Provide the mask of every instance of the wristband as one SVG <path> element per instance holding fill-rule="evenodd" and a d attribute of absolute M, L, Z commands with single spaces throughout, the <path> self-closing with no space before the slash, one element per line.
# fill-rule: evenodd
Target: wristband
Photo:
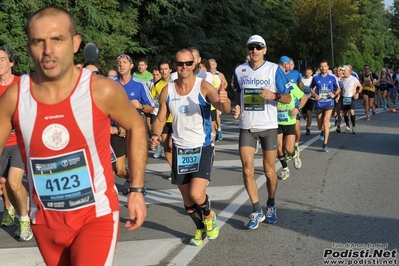
<path fill-rule="evenodd" d="M 144 197 L 147 193 L 147 189 L 145 185 L 144 187 L 140 188 L 132 187 L 129 188 L 126 194 L 134 192 L 139 193 L 143 193 Z"/>

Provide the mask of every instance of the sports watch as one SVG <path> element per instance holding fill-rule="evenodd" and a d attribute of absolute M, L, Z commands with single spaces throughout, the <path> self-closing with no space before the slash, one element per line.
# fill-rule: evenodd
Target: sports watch
<path fill-rule="evenodd" d="M 122 190 L 122 194 L 124 195 L 128 195 L 130 193 L 135 192 L 139 193 L 143 193 L 144 197 L 147 193 L 147 190 L 146 186 L 145 186 L 141 188 L 131 187 L 127 187 L 125 186 Z"/>

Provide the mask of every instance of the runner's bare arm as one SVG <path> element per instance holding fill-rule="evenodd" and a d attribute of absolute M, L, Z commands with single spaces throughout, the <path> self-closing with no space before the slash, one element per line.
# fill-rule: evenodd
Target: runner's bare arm
<path fill-rule="evenodd" d="M 223 88 L 226 89 L 227 89 L 228 85 L 228 83 L 226 79 L 224 74 L 220 72 L 219 73 L 219 78 L 221 79 Z"/>
<path fill-rule="evenodd" d="M 231 103 L 227 95 L 227 91 L 224 89 L 220 89 L 219 92 L 215 90 L 213 86 L 209 83 L 203 80 L 201 84 L 201 91 L 206 98 L 210 101 L 214 107 L 221 111 L 225 113 L 229 113 L 231 109 Z"/>
<path fill-rule="evenodd" d="M 18 88 L 18 84 L 15 84 L 10 87 L 1 95 L 0 100 L 0 129 L 1 127 L 0 134 L 0 153 L 1 153 L 8 138 L 13 127 L 12 120 L 14 113 L 16 109 L 17 99 Z"/>
<path fill-rule="evenodd" d="M 159 101 L 159 106 L 158 113 L 152 126 L 152 135 L 150 141 L 150 146 L 151 148 L 155 148 L 161 141 L 161 136 L 163 128 L 165 124 L 170 113 L 166 102 L 168 94 L 168 85 L 166 85 L 162 90 L 161 94 L 158 101 Z"/>
<path fill-rule="evenodd" d="M 147 137 L 144 122 L 140 114 L 133 106 L 130 102 L 123 88 L 118 83 L 106 78 L 97 76 L 93 76 L 93 92 L 94 100 L 98 107 L 115 122 L 126 130 L 127 154 L 128 164 L 131 174 L 131 187 L 140 188 L 144 187 L 144 179 L 148 153 L 147 142 Z M 129 219 L 124 225 L 130 230 L 134 230 L 140 227 L 143 223 L 147 213 L 146 207 L 143 194 L 138 192 L 134 192 L 129 194 L 128 203 Z"/>

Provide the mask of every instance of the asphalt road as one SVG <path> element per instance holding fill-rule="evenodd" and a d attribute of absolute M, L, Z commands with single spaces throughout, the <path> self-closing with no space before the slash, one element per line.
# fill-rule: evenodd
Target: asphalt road
<path fill-rule="evenodd" d="M 143 227 L 133 232 L 126 231 L 123 226 L 127 216 L 124 197 L 120 196 L 121 208 L 121 232 L 114 265 L 284 265 L 333 265 L 332 259 L 342 260 L 335 265 L 378 265 L 384 261 L 389 265 L 398 265 L 396 251 L 399 247 L 398 165 L 399 145 L 399 113 L 390 113 L 381 109 L 369 121 L 365 121 L 362 106 L 357 104 L 357 134 L 336 133 L 332 121 L 328 153 L 322 152 L 315 120 L 313 121 L 312 134 L 308 136 L 303 133 L 301 140 L 301 158 L 304 166 L 297 171 L 290 160 L 291 178 L 279 182 L 276 200 L 278 222 L 272 225 L 262 223 L 257 230 L 247 230 L 245 226 L 252 208 L 242 182 L 241 165 L 238 154 L 238 135 L 237 122 L 228 115 L 222 115 L 224 139 L 216 144 L 216 156 L 208 193 L 212 201 L 212 207 L 218 216 L 220 235 L 216 240 L 207 241 L 200 247 L 187 246 L 195 230 L 194 224 L 185 212 L 177 188 L 166 179 L 170 171 L 165 159 L 154 159 L 150 151 L 147 169 L 146 184 L 149 190 L 146 200 L 148 204 L 148 215 Z M 22 243 L 12 239 L 15 227 L 0 229 L 0 251 L 1 265 L 44 265 L 34 240 Z M 260 190 L 260 198 L 264 209 L 267 197 L 260 152 L 255 157 L 256 175 Z M 373 253 L 375 249 L 382 250 L 384 259 L 377 256 L 381 253 Z M 117 185 L 120 189 L 123 181 L 116 179 Z M 275 166 L 280 172 L 280 162 Z"/>

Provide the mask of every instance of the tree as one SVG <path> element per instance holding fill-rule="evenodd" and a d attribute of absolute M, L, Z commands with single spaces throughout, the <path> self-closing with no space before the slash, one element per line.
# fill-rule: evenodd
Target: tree
<path fill-rule="evenodd" d="M 82 37 L 82 44 L 80 49 L 76 56 L 76 62 L 84 62 L 83 55 L 83 49 L 86 44 L 90 42 L 97 44 L 100 52 L 100 62 L 105 69 L 115 68 L 115 61 L 117 56 L 122 53 L 128 53 L 132 54 L 138 51 L 143 52 L 145 51 L 135 39 L 138 29 L 137 19 L 138 15 L 137 10 L 132 3 L 125 3 L 120 1 L 110 0 L 105 1 L 93 0 L 88 0 L 84 1 L 68 1 L 68 10 L 74 16 L 77 26 L 77 31 Z M 4 0 L 0 8 L 0 44 L 6 46 L 12 50 L 16 56 L 17 63 L 14 69 L 16 73 L 25 73 L 33 70 L 33 64 L 27 53 L 26 46 L 28 39 L 24 30 L 29 18 L 34 12 L 43 7 L 51 5 L 65 8 L 66 0 Z"/>

